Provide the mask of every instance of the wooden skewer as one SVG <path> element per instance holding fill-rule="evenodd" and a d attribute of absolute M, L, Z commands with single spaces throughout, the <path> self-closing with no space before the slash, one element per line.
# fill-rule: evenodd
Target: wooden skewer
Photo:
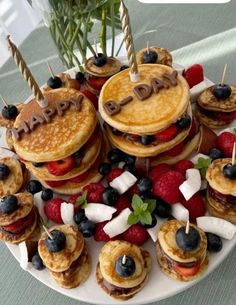
<path fill-rule="evenodd" d="M 3 97 L 4 96 L 0 95 L 2 101 L 5 106 L 8 107 L 8 105 L 6 101 Z"/>
<path fill-rule="evenodd" d="M 190 223 L 188 219 L 186 226 L 186 228 L 185 233 L 188 234 L 189 234 Z"/>
<path fill-rule="evenodd" d="M 49 236 L 50 239 L 53 239 L 53 236 L 51 234 L 43 224 L 43 228 L 48 236 Z"/>
<path fill-rule="evenodd" d="M 48 69 L 53 79 L 55 76 L 55 74 L 54 74 L 50 64 L 49 63 L 48 61 L 47 63 Z"/>
<path fill-rule="evenodd" d="M 149 41 L 147 41 L 147 53 L 148 55 L 150 51 L 149 46 Z"/>
<path fill-rule="evenodd" d="M 98 57 L 98 52 L 96 40 L 94 38 L 94 42 L 95 52 L 96 57 Z"/>
<path fill-rule="evenodd" d="M 232 165 L 235 165 L 235 154 L 236 146 L 236 142 L 234 142 L 232 154 Z"/>
<path fill-rule="evenodd" d="M 126 255 L 123 255 L 122 261 L 122 265 L 125 265 L 126 261 Z"/>
<path fill-rule="evenodd" d="M 224 84 L 224 82 L 226 74 L 227 68 L 227 64 L 225 64 L 225 65 L 222 76 L 221 82 L 221 86 L 225 85 Z"/>

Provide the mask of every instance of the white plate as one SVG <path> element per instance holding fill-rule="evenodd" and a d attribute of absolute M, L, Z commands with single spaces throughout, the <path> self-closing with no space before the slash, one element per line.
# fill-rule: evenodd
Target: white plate
<path fill-rule="evenodd" d="M 204 276 L 194 281 L 188 283 L 180 282 L 171 279 L 162 273 L 157 263 L 156 258 L 155 245 L 150 239 L 143 247 L 150 252 L 152 257 L 152 266 L 148 281 L 143 289 L 131 299 L 127 301 L 122 301 L 114 300 L 106 294 L 98 285 L 95 278 L 95 270 L 98 258 L 99 251 L 103 243 L 97 243 L 92 238 L 88 240 L 88 245 L 92 260 L 92 271 L 86 282 L 77 288 L 67 289 L 60 288 L 53 280 L 50 276 L 47 270 L 39 271 L 31 268 L 27 271 L 33 276 L 44 284 L 62 294 L 80 301 L 86 302 L 92 304 L 115 304 L 117 305 L 126 303 L 138 305 L 139 304 L 145 304 L 161 300 L 177 294 L 191 287 L 208 275 L 225 259 L 236 244 L 236 235 L 231 241 L 223 240 L 223 249 L 218 253 L 214 254 L 210 254 L 208 269 Z M 20 252 L 18 246 L 6 243 L 7 247 L 19 263 L 20 261 Z M 4 145 L 3 136 L 0 140 L 0 146 Z M 69 71 L 73 76 L 74 72 L 74 69 Z M 30 98 L 26 101 L 27 103 Z"/>

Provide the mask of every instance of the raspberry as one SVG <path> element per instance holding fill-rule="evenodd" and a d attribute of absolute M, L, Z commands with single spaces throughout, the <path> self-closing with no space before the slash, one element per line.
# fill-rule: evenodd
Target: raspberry
<path fill-rule="evenodd" d="M 147 241 L 149 237 L 149 234 L 148 234 L 146 229 L 140 225 L 138 224 L 134 224 L 127 230 L 122 234 L 123 239 L 128 242 L 135 244 L 138 246 L 144 245 L 142 244 Z"/>
<path fill-rule="evenodd" d="M 75 194 L 70 196 L 68 202 L 74 204 L 76 203 L 78 197 L 82 195 L 81 191 L 80 193 Z"/>
<path fill-rule="evenodd" d="M 224 132 L 220 134 L 217 139 L 217 145 L 220 150 L 223 151 L 225 157 L 229 157 L 228 158 L 232 156 L 232 154 L 234 142 L 236 142 L 236 135 L 230 132 Z"/>
<path fill-rule="evenodd" d="M 172 169 L 170 165 L 165 163 L 160 163 L 162 164 L 159 164 L 152 168 L 150 172 L 149 176 L 154 183 L 157 180 L 164 174 Z"/>
<path fill-rule="evenodd" d="M 174 124 L 172 125 L 166 129 L 156 134 L 155 135 L 156 140 L 163 142 L 167 142 L 171 140 L 176 137 L 177 133 L 178 133 L 178 129 L 176 125 Z"/>
<path fill-rule="evenodd" d="M 120 168 L 113 168 L 107 176 L 106 174 L 106 178 L 108 182 L 110 182 L 121 175 L 123 172 L 124 171 Z"/>
<path fill-rule="evenodd" d="M 131 201 L 132 201 L 127 194 L 124 194 L 120 196 L 117 201 L 114 207 L 117 209 L 116 214 L 115 212 L 114 216 L 117 216 L 120 212 L 126 208 L 128 208 L 132 209 L 131 206 Z"/>
<path fill-rule="evenodd" d="M 182 174 L 183 174 L 184 178 L 186 174 L 186 170 L 191 168 L 195 168 L 194 167 L 193 161 L 192 163 L 190 160 L 181 160 L 179 161 L 175 164 L 174 169 Z"/>
<path fill-rule="evenodd" d="M 179 189 L 179 186 L 184 182 L 184 178 L 182 174 L 176 171 L 171 170 L 161 176 L 154 184 L 153 189 L 153 193 L 154 195 L 159 197 L 169 204 L 174 204 L 178 202 L 181 202 L 182 198 L 182 195 Z"/>
<path fill-rule="evenodd" d="M 61 213 L 60 208 L 61 210 L 61 204 L 66 201 L 60 198 L 53 198 L 46 203 L 44 207 L 44 211 L 48 219 L 52 220 L 53 221 L 58 224 L 62 224 L 63 222 L 61 217 Z"/>
<path fill-rule="evenodd" d="M 87 201 L 93 203 L 102 203 L 103 199 L 102 198 L 102 193 L 104 192 L 105 188 L 101 183 L 91 183 L 87 185 L 83 188 L 83 191 L 87 191 Z"/>
<path fill-rule="evenodd" d="M 183 151 L 184 147 L 184 143 L 182 142 L 178 144 L 168 151 L 167 150 L 166 155 L 173 157 L 178 155 Z"/>
<path fill-rule="evenodd" d="M 111 240 L 114 240 L 114 238 L 112 239 L 105 233 L 103 229 L 106 224 L 109 221 L 103 221 L 105 222 L 98 223 L 96 226 L 96 230 L 94 236 L 95 241 L 100 242 L 100 241 L 107 242 Z"/>
<path fill-rule="evenodd" d="M 187 201 L 184 199 L 182 202 L 185 207 L 189 210 L 189 220 L 192 222 L 196 222 L 196 218 L 202 216 L 204 216 L 206 211 L 205 204 L 201 196 L 197 193 Z"/>
<path fill-rule="evenodd" d="M 141 195 L 141 193 L 138 188 L 137 185 L 138 184 L 134 184 L 128 191 L 131 197 L 136 194 L 137 195 Z"/>
<path fill-rule="evenodd" d="M 194 64 L 183 72 L 183 75 L 186 80 L 188 83 L 190 88 L 198 84 L 204 80 L 204 75 L 203 68 L 202 66 L 198 64 Z"/>

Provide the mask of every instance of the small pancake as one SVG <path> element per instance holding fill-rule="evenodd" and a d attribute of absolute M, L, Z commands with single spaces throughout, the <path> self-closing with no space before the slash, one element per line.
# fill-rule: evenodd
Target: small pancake
<path fill-rule="evenodd" d="M 170 66 L 172 66 L 172 56 L 168 50 L 164 48 L 162 48 L 151 46 L 153 47 L 149 47 L 150 52 L 151 51 L 155 51 L 157 53 L 158 57 L 156 63 L 156 64 L 160 64 Z M 143 64 L 143 55 L 147 50 L 147 48 L 142 48 L 136 55 L 138 65 L 139 64 Z"/>
<path fill-rule="evenodd" d="M 148 274 L 151 269 L 151 257 L 148 251 L 141 249 L 141 252 L 148 269 L 146 276 L 142 282 L 136 286 L 131 288 L 118 289 L 110 284 L 103 278 L 100 267 L 100 263 L 97 264 L 96 271 L 96 278 L 97 282 L 102 289 L 109 295 L 115 299 L 122 300 L 127 300 L 131 298 L 143 288 L 146 283 L 148 278 Z"/>
<path fill-rule="evenodd" d="M 15 120 L 16 119 L 7 119 L 3 117 L 1 113 L 0 114 L 0 127 L 6 127 L 8 129 L 12 128 L 14 124 Z M 18 111 L 18 113 L 23 109 L 24 105 L 25 104 L 21 104 L 19 103 L 15 105 L 17 107 Z"/>
<path fill-rule="evenodd" d="M 230 179 L 225 177 L 223 173 L 223 168 L 226 164 L 231 163 L 232 163 L 232 159 L 230 158 L 225 158 L 223 159 L 218 159 L 213 161 L 208 168 L 206 174 L 206 179 L 212 188 L 217 191 L 225 195 L 229 195 L 236 196 L 236 180 Z"/>
<path fill-rule="evenodd" d="M 199 146 L 201 135 L 200 130 L 193 138 L 186 143 L 184 147 L 182 152 L 178 155 L 173 157 L 168 156 L 164 153 L 158 156 L 151 158 L 150 161 L 151 167 L 153 167 L 161 163 L 166 163 L 171 165 L 176 163 L 181 160 L 187 159 L 195 152 L 197 152 Z"/>
<path fill-rule="evenodd" d="M 185 282 L 192 281 L 202 276 L 205 272 L 207 268 L 208 264 L 208 254 L 206 254 L 205 258 L 202 264 L 201 265 L 199 272 L 193 276 L 184 276 L 178 273 L 170 266 L 169 266 L 167 258 L 163 255 L 163 251 L 160 248 L 160 246 L 157 242 L 157 260 L 160 267 L 162 271 L 163 272 L 168 276 L 174 279 L 175 280 L 183 281 Z"/>
<path fill-rule="evenodd" d="M 201 259 L 203 254 L 206 253 L 207 247 L 207 239 L 205 233 L 195 225 L 191 223 L 190 226 L 194 228 L 199 232 L 201 240 L 199 246 L 196 250 L 187 252 L 182 250 L 176 243 L 176 233 L 179 228 L 183 226 L 186 226 L 186 222 L 175 220 L 170 220 L 163 223 L 160 228 L 158 234 L 158 240 L 162 249 L 163 249 L 164 253 L 168 255 L 172 259 L 178 262 L 188 263 L 189 262 L 195 262 Z"/>
<path fill-rule="evenodd" d="M 89 275 L 91 271 L 91 261 L 86 244 L 85 244 L 82 252 L 78 259 L 73 262 L 70 267 L 66 271 L 60 272 L 54 272 L 49 270 L 50 273 L 52 277 L 57 283 L 60 287 L 68 289 L 74 288 L 85 282 Z"/>
<path fill-rule="evenodd" d="M 54 230 L 60 230 L 65 234 L 66 238 L 66 244 L 64 249 L 58 252 L 49 252 L 45 244 L 45 240 L 47 236 L 46 232 L 43 233 L 40 238 L 38 244 L 38 252 L 46 267 L 52 271 L 57 272 L 62 272 L 68 269 L 71 265 L 81 254 L 84 247 L 84 240 L 82 235 L 75 226 L 65 225 L 58 225 L 49 228 L 48 231 L 50 232 Z"/>
<path fill-rule="evenodd" d="M 0 163 L 2 163 L 8 166 L 10 172 L 9 173 L 8 177 L 2 180 L 0 180 L 0 197 L 16 193 L 21 188 L 23 181 L 23 177 L 22 168 L 20 163 L 16 158 L 6 157 L 0 159 Z"/>
<path fill-rule="evenodd" d="M 70 75 L 67 73 L 61 73 L 58 75 L 62 82 L 62 86 L 60 87 L 65 88 L 72 88 L 78 90 L 79 90 L 80 86 L 79 82 L 75 79 L 72 79 Z M 54 89 L 53 89 L 46 84 L 43 88 L 43 91 L 56 90 Z"/>
<path fill-rule="evenodd" d="M 207 110 L 217 111 L 230 112 L 236 110 L 236 87 L 234 86 L 230 86 L 232 91 L 230 97 L 225 100 L 220 100 L 215 97 L 213 93 L 213 90 L 214 86 L 208 88 L 202 92 L 200 96 L 198 98 L 197 103 L 203 108 Z"/>
<path fill-rule="evenodd" d="M 227 122 L 213 119 L 213 118 L 208 116 L 204 113 L 200 111 L 200 109 L 196 104 L 195 110 L 194 108 L 194 113 L 197 118 L 200 122 L 202 124 L 212 129 L 220 129 L 226 127 L 231 123 L 229 122 Z"/>
<path fill-rule="evenodd" d="M 210 214 L 216 217 L 222 218 L 228 221 L 232 222 L 236 222 L 236 209 L 231 209 L 225 205 L 225 204 L 218 201 L 211 197 L 208 190 L 207 191 L 206 201 L 207 203 L 207 209 Z"/>
<path fill-rule="evenodd" d="M 121 67 L 121 62 L 117 59 L 113 57 L 107 57 L 107 63 L 101 67 L 99 67 L 93 64 L 93 57 L 90 58 L 85 61 L 85 71 L 92 75 L 99 77 L 108 77 L 113 75 L 119 72 Z"/>
<path fill-rule="evenodd" d="M 22 159 L 33 162 L 45 162 L 59 160 L 72 154 L 85 144 L 92 134 L 97 125 L 96 112 L 91 102 L 77 90 L 68 88 L 60 88 L 43 93 L 48 102 L 48 107 L 41 109 L 36 100 L 37 99 L 32 99 L 23 109 L 17 117 L 13 128 L 18 128 L 24 121 L 29 122 L 32 116 L 32 114 L 37 115 L 41 118 L 44 118 L 43 111 L 50 108 L 54 109 L 58 107 L 60 102 L 78 99 L 83 96 L 80 112 L 71 105 L 65 110 L 63 115 L 59 116 L 56 109 L 55 115 L 52 118 L 50 123 L 38 124 L 32 132 L 28 133 L 22 133 L 20 139 L 13 138 L 15 150 Z"/>
<path fill-rule="evenodd" d="M 137 134 L 141 135 L 152 134 L 164 129 L 175 121 L 184 114 L 188 106 L 190 98 L 189 87 L 185 79 L 179 74 L 177 76 L 177 86 L 171 86 L 167 89 L 162 89 L 157 93 L 152 93 L 149 97 L 142 101 L 138 99 L 132 90 L 138 85 L 150 85 L 153 78 L 158 78 L 162 80 L 165 73 L 172 74 L 175 70 L 164 65 L 152 64 L 143 64 L 138 66 L 140 78 L 139 82 L 132 82 L 129 75 L 130 69 L 123 70 L 109 79 L 102 88 L 99 99 L 99 111 L 103 119 L 111 126 L 123 132 Z M 112 100 L 117 103 L 130 96 L 133 98 L 131 102 L 121 107 L 121 111 L 114 115 L 108 115 L 104 108 L 105 103 Z"/>
<path fill-rule="evenodd" d="M 11 130 L 12 129 L 6 129 L 6 142 L 9 149 L 13 151 L 15 150 L 14 148 L 12 135 Z"/>

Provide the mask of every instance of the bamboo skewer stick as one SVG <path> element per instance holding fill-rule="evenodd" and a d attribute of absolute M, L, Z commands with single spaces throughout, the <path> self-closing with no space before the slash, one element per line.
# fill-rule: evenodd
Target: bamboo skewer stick
<path fill-rule="evenodd" d="M 222 76 L 221 82 L 221 86 L 225 85 L 224 84 L 226 74 L 227 70 L 227 64 L 225 64 Z"/>

